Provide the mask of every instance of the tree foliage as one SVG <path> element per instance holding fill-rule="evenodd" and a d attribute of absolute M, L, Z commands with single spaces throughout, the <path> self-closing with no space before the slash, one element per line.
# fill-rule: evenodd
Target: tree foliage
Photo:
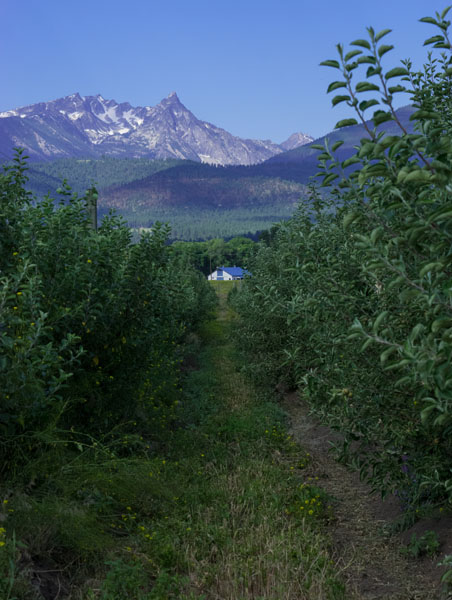
<path fill-rule="evenodd" d="M 157 225 L 136 244 L 130 244 L 130 230 L 114 215 L 105 216 L 98 231 L 93 231 L 87 211 L 87 196 L 79 198 L 64 186 L 59 191 L 59 204 L 48 197 L 36 204 L 25 190 L 26 164 L 20 150 L 13 165 L 6 167 L 0 178 L 0 440 L 6 468 L 14 468 L 36 454 L 62 440 L 76 447 L 88 434 L 97 438 L 127 432 L 153 432 L 153 409 L 158 402 L 173 402 L 180 354 L 179 347 L 186 335 L 213 306 L 213 294 L 200 274 L 186 265 L 182 268 L 171 258 L 167 243 L 168 227 Z"/>
<path fill-rule="evenodd" d="M 431 53 L 421 73 L 413 71 L 410 60 L 388 70 L 383 65 L 392 46 L 385 42 L 390 30 L 367 29 L 368 38 L 352 41 L 350 51 L 338 44 L 338 60 L 327 60 L 322 64 L 338 71 L 338 80 L 329 86 L 329 92 L 340 88 L 340 96 L 333 97 L 333 105 L 346 101 L 367 131 L 353 157 L 341 162 L 334 157 L 339 144 L 321 149 L 318 175 L 330 192 L 330 202 L 317 198 L 313 215 L 301 210 L 293 219 L 279 227 L 269 246 L 262 249 L 253 268 L 253 277 L 235 301 L 243 317 L 241 339 L 249 350 L 253 366 L 277 381 L 282 378 L 300 387 L 314 410 L 345 435 L 341 454 L 383 493 L 397 492 L 407 505 L 452 503 L 452 326 L 451 219 L 452 119 L 451 92 L 452 62 L 446 10 L 422 21 L 435 25 L 440 32 L 425 43 L 447 51 L 437 56 Z M 406 92 L 415 110 L 411 117 L 415 131 L 407 131 L 394 110 L 394 96 Z M 397 124 L 398 135 L 385 133 L 385 123 Z M 350 119 L 337 123 L 338 129 L 353 124 Z"/>
<path fill-rule="evenodd" d="M 249 264 L 257 249 L 256 243 L 251 238 L 239 236 L 240 237 L 234 237 L 227 241 L 221 238 L 214 238 L 204 242 L 187 242 L 177 241 L 172 244 L 170 252 L 177 259 L 199 270 L 206 276 L 213 271 L 220 265 L 229 266 L 239 266 L 246 268 Z"/>

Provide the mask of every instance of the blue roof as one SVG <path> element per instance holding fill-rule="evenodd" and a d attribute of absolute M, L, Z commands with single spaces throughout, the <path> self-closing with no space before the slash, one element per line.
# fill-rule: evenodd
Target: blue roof
<path fill-rule="evenodd" d="M 226 272 L 233 277 L 242 277 L 246 274 L 251 276 L 251 273 L 245 269 L 243 269 L 240 267 L 226 267 L 222 266 L 221 269 Z"/>

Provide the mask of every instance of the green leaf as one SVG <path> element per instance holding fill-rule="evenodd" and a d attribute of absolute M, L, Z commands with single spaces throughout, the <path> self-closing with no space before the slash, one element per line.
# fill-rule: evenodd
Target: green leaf
<path fill-rule="evenodd" d="M 434 18 L 430 17 L 424 17 L 420 19 L 419 18 L 419 22 L 427 23 L 435 25 L 437 24 L 437 22 Z"/>
<path fill-rule="evenodd" d="M 325 60 L 320 63 L 320 66 L 327 66 L 335 68 L 340 69 L 340 66 L 338 61 L 334 60 Z"/>
<path fill-rule="evenodd" d="M 372 56 L 360 56 L 357 60 L 358 64 L 370 64 L 375 65 L 376 63 L 376 59 Z"/>
<path fill-rule="evenodd" d="M 356 125 L 358 124 L 357 120 L 353 118 L 348 118 L 350 119 L 344 119 L 335 124 L 335 129 L 337 129 L 354 125 Z"/>
<path fill-rule="evenodd" d="M 366 100 L 362 101 L 359 105 L 359 109 L 362 111 L 364 111 L 369 108 L 373 106 L 377 105 L 380 103 L 375 99 L 369 99 L 371 100 Z"/>
<path fill-rule="evenodd" d="M 374 339 L 370 337 L 362 344 L 361 349 L 361 351 L 363 351 L 367 349 L 367 347 L 371 345 L 374 341 Z"/>
<path fill-rule="evenodd" d="M 428 272 L 433 272 L 442 270 L 444 266 L 442 262 L 434 261 L 436 262 L 431 262 L 426 265 L 420 270 L 419 275 L 421 278 L 425 276 Z"/>
<path fill-rule="evenodd" d="M 385 79 L 387 80 L 394 77 L 407 75 L 409 74 L 408 70 L 402 67 L 395 67 L 387 72 L 385 75 Z"/>
<path fill-rule="evenodd" d="M 392 30 L 390 29 L 384 29 L 375 35 L 375 42 L 379 42 L 383 37 L 392 32 Z"/>
<path fill-rule="evenodd" d="M 423 409 L 420 414 L 422 423 L 425 423 L 429 417 L 431 412 L 432 413 L 435 409 L 436 411 L 436 406 L 432 404 L 431 405 Z"/>
<path fill-rule="evenodd" d="M 366 81 L 357 83 L 355 90 L 358 93 L 370 91 L 380 91 L 380 87 L 375 84 Z"/>
<path fill-rule="evenodd" d="M 433 44 L 437 42 L 441 42 L 444 41 L 444 37 L 441 35 L 436 35 L 429 38 L 426 40 L 425 41 L 423 45 L 425 46 L 426 45 Z"/>
<path fill-rule="evenodd" d="M 436 222 L 440 222 L 444 220 L 447 220 L 452 218 L 452 210 L 448 209 L 447 209 L 442 212 L 436 213 L 433 217 L 428 220 L 429 223 Z"/>
<path fill-rule="evenodd" d="M 344 59 L 346 62 L 350 60 L 356 56 L 362 54 L 362 50 L 355 49 L 350 51 L 345 55 Z"/>
<path fill-rule="evenodd" d="M 378 227 L 374 229 L 373 229 L 371 233 L 370 237 L 371 243 L 375 245 L 383 235 L 383 229 L 382 227 Z"/>
<path fill-rule="evenodd" d="M 390 355 L 394 353 L 397 349 L 396 347 L 391 347 L 382 352 L 380 356 L 380 360 L 381 364 L 384 364 L 390 356 Z"/>
<path fill-rule="evenodd" d="M 346 101 L 350 101 L 351 99 L 352 98 L 348 95 L 337 95 L 339 96 L 335 96 L 332 100 L 332 105 L 335 106 L 340 103 Z"/>
<path fill-rule="evenodd" d="M 374 149 L 374 144 L 372 141 L 368 141 L 363 144 L 362 145 L 360 149 L 358 154 L 360 158 L 363 158 L 373 153 Z"/>
<path fill-rule="evenodd" d="M 382 68 L 378 66 L 377 67 L 371 66 L 367 69 L 366 76 L 368 78 L 377 75 L 378 75 L 382 72 Z"/>
<path fill-rule="evenodd" d="M 452 5 L 450 5 L 444 9 L 440 15 L 441 19 L 445 19 L 445 18 L 452 7 Z"/>
<path fill-rule="evenodd" d="M 409 117 L 410 120 L 416 120 L 425 119 L 432 120 L 439 119 L 441 116 L 437 113 L 430 111 L 422 110 L 418 110 Z"/>
<path fill-rule="evenodd" d="M 398 136 L 388 135 L 381 139 L 379 143 L 383 148 L 387 148 L 399 142 L 401 138 Z"/>
<path fill-rule="evenodd" d="M 323 180 L 322 185 L 325 186 L 329 185 L 331 182 L 338 178 L 338 174 L 333 173 L 329 173 Z"/>
<path fill-rule="evenodd" d="M 389 93 L 392 94 L 403 92 L 406 92 L 407 90 L 404 86 L 400 85 L 395 85 L 397 86 L 392 86 L 388 88 Z"/>
<path fill-rule="evenodd" d="M 378 163 L 367 166 L 365 172 L 363 169 L 362 173 L 365 173 L 366 176 L 383 176 L 387 175 L 387 171 L 388 171 L 387 167 L 384 163 L 380 162 L 378 162 Z"/>
<path fill-rule="evenodd" d="M 373 27 L 371 26 L 370 26 L 366 28 L 372 41 L 376 40 L 375 39 L 375 31 Z"/>
<path fill-rule="evenodd" d="M 389 312 L 390 311 L 386 310 L 382 312 L 381 312 L 375 320 L 372 327 L 373 332 L 375 333 L 377 332 L 380 325 L 387 316 L 388 316 Z"/>
<path fill-rule="evenodd" d="M 422 333 L 426 330 L 425 325 L 421 323 L 418 323 L 412 330 L 410 334 L 410 340 L 413 341 L 417 339 L 420 335 Z"/>
<path fill-rule="evenodd" d="M 450 22 L 445 21 L 447 22 L 442 22 L 438 23 L 438 27 L 442 29 L 445 32 L 447 32 L 448 28 L 449 28 Z"/>
<path fill-rule="evenodd" d="M 452 325 L 452 319 L 447 317 L 443 317 L 445 318 L 441 318 L 437 319 L 432 323 L 431 330 L 434 333 L 438 332 L 441 329 L 450 328 Z"/>
<path fill-rule="evenodd" d="M 365 48 L 369 50 L 371 50 L 371 46 L 369 42 L 367 40 L 363 39 L 358 39 L 354 41 L 349 45 L 356 46 L 357 46 Z"/>
<path fill-rule="evenodd" d="M 354 222 L 361 217 L 361 213 L 354 211 L 347 213 L 346 214 L 343 219 L 343 227 L 346 228 L 348 227 Z"/>
<path fill-rule="evenodd" d="M 342 168 L 344 168 L 344 169 L 352 165 L 360 163 L 360 159 L 356 156 L 352 156 L 341 163 Z"/>
<path fill-rule="evenodd" d="M 311 144 L 309 147 L 316 150 L 324 151 L 325 148 L 324 145 L 318 144 Z"/>
<path fill-rule="evenodd" d="M 379 110 L 380 111 L 375 111 L 374 115 L 373 116 L 373 121 L 376 127 L 377 126 L 388 121 L 393 120 L 393 116 L 391 112 Z"/>
<path fill-rule="evenodd" d="M 327 93 L 329 93 L 339 88 L 345 88 L 347 87 L 347 83 L 342 81 L 337 81 L 333 82 L 328 86 Z"/>
<path fill-rule="evenodd" d="M 380 58 L 385 54 L 395 48 L 394 47 L 393 45 L 383 45 L 378 48 L 378 54 Z"/>
<path fill-rule="evenodd" d="M 452 167 L 448 164 L 436 159 L 430 163 L 432 167 L 436 170 L 450 172 L 451 168 Z"/>
<path fill-rule="evenodd" d="M 334 152 L 339 148 L 339 147 L 343 145 L 344 141 L 342 140 L 338 140 L 333 144 L 331 149 L 333 153 Z"/>
<path fill-rule="evenodd" d="M 432 174 L 426 170 L 416 169 L 408 174 L 405 178 L 403 182 L 408 182 L 423 183 L 431 181 Z"/>

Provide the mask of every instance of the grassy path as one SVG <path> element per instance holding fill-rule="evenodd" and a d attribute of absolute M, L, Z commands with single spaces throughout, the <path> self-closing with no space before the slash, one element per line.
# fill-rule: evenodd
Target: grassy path
<path fill-rule="evenodd" d="M 441 570 L 437 566 L 439 556 L 421 556 L 416 559 L 405 552 L 413 532 L 419 537 L 429 529 L 438 525 L 432 518 L 425 523 L 419 522 L 411 530 L 398 535 L 389 533 L 395 521 L 402 516 L 398 500 L 391 496 L 383 501 L 378 494 L 371 494 L 371 487 L 360 480 L 358 473 L 351 471 L 336 461 L 329 451 L 331 441 L 337 441 L 340 436 L 329 428 L 322 425 L 309 414 L 309 409 L 299 398 L 296 392 L 287 395 L 283 403 L 291 419 L 290 433 L 311 453 L 321 487 L 334 499 L 334 520 L 329 527 L 334 545 L 338 550 L 347 566 L 344 573 L 348 588 L 358 599 L 381 600 L 438 600 L 452 597 L 442 593 L 440 584 Z"/>
<path fill-rule="evenodd" d="M 217 442 L 224 445 L 228 461 L 216 463 L 219 485 L 216 491 L 228 504 L 224 536 L 214 536 L 215 556 L 210 562 L 211 576 L 209 587 L 197 584 L 201 597 L 232 600 L 259 599 L 314 599 L 433 600 L 441 597 L 436 560 L 426 557 L 419 562 L 402 555 L 400 541 L 384 534 L 383 525 L 389 526 L 396 514 L 389 500 L 384 504 L 378 496 L 369 494 L 369 488 L 328 453 L 330 431 L 315 422 L 296 397 L 286 399 L 285 408 L 290 417 L 290 436 L 287 432 L 285 418 L 271 396 L 265 400 L 239 373 L 231 337 L 231 325 L 235 317 L 225 301 L 231 284 L 217 282 L 217 291 L 220 301 L 217 319 L 206 327 L 208 343 L 199 376 L 208 380 L 208 388 L 214 391 L 217 412 L 215 419 L 219 425 Z M 194 569 L 192 582 L 199 581 L 200 569 Z M 217 513 L 211 521 L 214 528 L 222 516 Z M 205 388 L 200 397 L 207 395 Z"/>
<path fill-rule="evenodd" d="M 328 542 L 322 533 L 323 525 L 329 516 L 328 499 L 316 486 L 304 481 L 301 474 L 309 462 L 309 457 L 288 435 L 283 423 L 284 415 L 271 398 L 258 397 L 256 392 L 238 372 L 230 334 L 233 316 L 226 304 L 227 284 L 217 287 L 220 301 L 217 319 L 205 326 L 203 335 L 206 345 L 200 356 L 199 369 L 190 374 L 187 391 L 193 397 L 193 405 L 185 408 L 197 415 L 192 429 L 185 432 L 183 444 L 185 451 L 196 453 L 196 464 L 200 465 L 183 495 L 185 528 L 181 528 L 178 518 L 172 520 L 179 531 L 173 531 L 173 539 L 180 539 L 179 556 L 184 555 L 188 579 L 182 598 L 230 600 L 266 599 L 270 600 L 337 599 L 345 598 L 343 585 L 337 575 L 338 569 L 328 551 Z M 170 460 L 182 462 L 176 451 Z M 178 448 L 182 440 L 174 440 Z"/>

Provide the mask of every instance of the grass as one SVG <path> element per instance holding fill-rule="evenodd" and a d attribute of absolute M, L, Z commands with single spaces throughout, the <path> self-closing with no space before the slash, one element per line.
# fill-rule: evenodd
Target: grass
<path fill-rule="evenodd" d="M 330 555 L 325 530 L 331 516 L 327 497 L 305 474 L 310 458 L 286 433 L 284 414 L 272 398 L 254 389 L 240 373 L 229 331 L 234 315 L 225 301 L 233 282 L 212 282 L 221 300 L 217 319 L 205 324 L 195 345 L 199 367 L 188 374 L 176 422 L 158 435 L 151 454 L 112 458 L 91 449 L 56 468 L 39 484 L 11 492 L 3 513 L 8 542 L 0 548 L 0 567 L 3 571 L 3 599 L 54 598 L 51 590 L 61 589 L 60 596 L 76 600 L 122 600 L 127 597 L 139 600 L 259 600 L 340 600 L 346 596 L 336 565 Z M 13 542 L 12 531 L 19 542 Z"/>

